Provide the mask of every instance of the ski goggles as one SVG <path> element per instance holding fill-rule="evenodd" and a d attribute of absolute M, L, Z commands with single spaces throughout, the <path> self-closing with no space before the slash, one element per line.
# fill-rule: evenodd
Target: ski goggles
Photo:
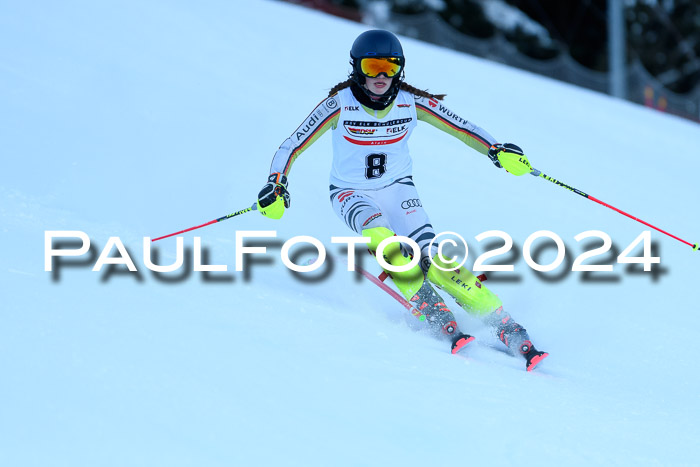
<path fill-rule="evenodd" d="M 362 58 L 360 61 L 359 68 L 362 74 L 367 77 L 374 78 L 378 77 L 382 73 L 386 75 L 387 77 L 392 78 L 400 73 L 402 69 L 402 60 L 397 57 L 386 57 L 382 58 Z"/>

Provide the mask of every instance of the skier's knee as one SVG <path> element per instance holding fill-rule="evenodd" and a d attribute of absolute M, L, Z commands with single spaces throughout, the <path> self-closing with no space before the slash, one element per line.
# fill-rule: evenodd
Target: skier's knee
<path fill-rule="evenodd" d="M 395 233 L 389 229 L 385 227 L 380 226 L 362 230 L 362 236 L 371 238 L 369 244 L 368 242 L 368 247 L 372 252 L 376 252 L 379 244 L 384 240 L 391 237 L 395 236 Z M 390 245 L 397 245 L 395 242 Z"/>
<path fill-rule="evenodd" d="M 412 297 L 420 287 L 425 278 L 420 266 L 417 264 L 405 271 L 400 272 L 387 270 L 394 282 L 406 298 Z M 385 262 L 392 266 L 402 267 L 410 264 L 412 259 L 404 255 L 399 242 L 394 241 L 387 244 L 382 251 L 382 256 Z M 395 236 L 395 233 L 386 227 L 375 227 L 362 231 L 362 236 L 371 238 L 368 247 L 371 252 L 376 255 L 379 244 L 385 240 Z"/>
<path fill-rule="evenodd" d="M 393 266 L 404 266 L 410 263 L 412 259 L 403 253 L 400 242 L 396 241 L 392 241 L 385 244 L 381 252 L 384 259 L 387 263 Z M 372 253 L 376 255 L 380 243 L 395 236 L 395 233 L 389 229 L 384 227 L 376 227 L 362 230 L 362 236 L 371 238 L 368 244 L 368 248 Z M 417 265 L 409 270 L 413 271 L 415 269 L 420 271 L 420 267 Z"/>

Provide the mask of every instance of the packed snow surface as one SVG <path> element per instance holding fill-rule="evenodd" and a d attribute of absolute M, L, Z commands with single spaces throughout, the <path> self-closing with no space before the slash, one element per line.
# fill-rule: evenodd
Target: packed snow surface
<path fill-rule="evenodd" d="M 700 252 L 654 230 L 652 255 L 662 259 L 647 273 L 617 262 L 617 256 L 648 227 L 540 178 L 510 175 L 455 139 L 421 122 L 411 141 L 416 186 L 437 232 L 458 232 L 470 244 L 469 262 L 504 243 L 496 237 L 477 242 L 480 233 L 499 230 L 513 238 L 513 249 L 485 263 L 514 265 L 514 271 L 492 273 L 486 284 L 550 357 L 529 374 L 520 359 L 507 355 L 489 332 L 451 303 L 461 326 L 478 337 L 459 357 L 450 355 L 447 345 L 414 328 L 415 319 L 379 288 L 345 270 L 342 247 L 330 238 L 355 235 L 333 214 L 327 196 L 332 144 L 327 134 L 299 157 L 290 174 L 291 208 L 279 222 L 253 212 L 182 235 L 185 262 L 176 272 L 155 274 L 145 266 L 144 240 L 203 223 L 251 205 L 267 176 L 272 154 L 335 84 L 347 77 L 349 46 L 364 26 L 279 2 L 165 1 L 96 2 L 69 0 L 0 3 L 0 285 L 0 464 L 9 466 L 452 465 L 590 465 L 692 464 L 698 461 L 700 364 L 697 354 Z M 403 37 L 409 84 L 448 94 L 445 106 L 504 141 L 522 146 L 537 169 L 693 243 L 700 241 L 697 174 L 700 125 L 612 98 Z M 282 262 L 281 244 L 300 234 L 321 240 L 330 257 L 318 271 L 293 275 Z M 537 272 L 523 259 L 527 238 L 545 229 L 563 240 L 567 257 L 553 272 Z M 92 249 L 82 256 L 61 258 L 50 273 L 45 270 L 46 231 L 84 231 Z M 601 239 L 575 240 L 578 233 L 601 230 L 613 240 L 609 252 L 582 262 L 614 265 L 610 272 L 571 272 L 576 257 L 603 244 Z M 267 254 L 253 254 L 238 272 L 236 237 L 246 231 L 276 231 L 276 237 L 245 241 L 267 247 Z M 153 244 L 152 260 L 164 266 L 176 262 L 177 240 L 171 238 Z M 554 241 L 540 237 L 529 250 L 541 265 L 555 261 Z M 195 237 L 201 238 L 202 264 L 226 267 L 226 271 L 195 272 Z M 313 250 L 296 246 L 291 254 L 300 265 L 313 258 Z M 108 261 L 124 261 L 121 243 L 138 271 Z M 371 258 L 362 256 L 365 268 L 380 272 Z M 63 248 L 79 248 L 80 240 L 67 238 Z M 642 255 L 641 242 L 630 255 Z"/>

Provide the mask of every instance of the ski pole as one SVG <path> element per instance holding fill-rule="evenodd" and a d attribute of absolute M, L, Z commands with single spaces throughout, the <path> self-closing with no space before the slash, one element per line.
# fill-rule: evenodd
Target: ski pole
<path fill-rule="evenodd" d="M 363 276 L 387 293 L 398 302 L 420 321 L 425 321 L 426 317 L 406 299 L 384 282 L 389 277 L 386 272 L 382 272 L 378 277 L 367 271 L 356 264 L 354 265 L 355 271 Z"/>
<path fill-rule="evenodd" d="M 563 187 L 577 194 L 602 205 L 641 223 L 692 247 L 694 251 L 698 251 L 699 247 L 698 243 L 693 244 L 640 219 L 625 212 L 615 207 L 577 189 L 551 177 L 546 175 L 540 171 L 533 168 L 533 170 L 529 173 L 534 176 L 540 177 L 555 184 Z"/>
<path fill-rule="evenodd" d="M 244 214 L 253 210 L 257 210 L 257 203 L 254 203 L 251 207 L 241 210 L 235 212 L 200 225 L 196 226 L 183 230 L 167 235 L 152 239 L 151 241 L 154 242 L 158 240 L 166 238 L 190 231 L 197 229 L 216 223 L 220 222 L 239 215 Z"/>

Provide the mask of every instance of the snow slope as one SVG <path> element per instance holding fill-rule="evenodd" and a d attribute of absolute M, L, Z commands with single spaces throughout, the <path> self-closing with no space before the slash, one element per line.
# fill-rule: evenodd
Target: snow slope
<path fill-rule="evenodd" d="M 364 27 L 283 3 L 206 1 L 94 2 L 0 2 L 0 294 L 0 464 L 17 466 L 142 465 L 451 465 L 455 463 L 538 465 L 684 465 L 696 463 L 700 400 L 696 335 L 699 327 L 697 270 L 700 255 L 679 242 L 654 232 L 662 272 L 657 275 L 633 273 L 617 263 L 612 273 L 567 272 L 566 266 L 538 275 L 522 259 L 523 242 L 534 232 L 548 229 L 564 239 L 570 262 L 585 250 L 573 237 L 589 229 L 607 232 L 619 253 L 645 229 L 642 225 L 541 179 L 511 176 L 459 142 L 422 123 L 412 137 L 416 184 L 437 231 L 457 231 L 470 242 L 470 262 L 487 247 L 473 238 L 487 230 L 503 230 L 513 237 L 517 254 L 493 259 L 515 262 L 514 273 L 494 273 L 487 284 L 550 357 L 533 373 L 524 372 L 522 362 L 501 352 L 486 331 L 456 308 L 459 323 L 480 338 L 462 357 L 451 356 L 445 345 L 413 329 L 402 308 L 370 283 L 356 280 L 339 261 L 304 282 L 290 273 L 280 259 L 280 244 L 296 235 L 313 235 L 336 257 L 342 250 L 329 239 L 352 234 L 334 215 L 326 198 L 331 140 L 326 135 L 297 160 L 290 179 L 293 206 L 279 222 L 251 213 L 183 236 L 189 264 L 172 274 L 154 274 L 145 267 L 142 240 L 208 221 L 250 205 L 264 181 L 273 152 L 335 83 L 346 77 L 349 46 Z M 580 89 L 405 38 L 408 83 L 448 95 L 446 105 L 501 139 L 522 145 L 537 169 L 691 241 L 700 241 L 696 171 L 700 132 L 698 125 Z M 54 230 L 84 231 L 94 251 L 53 273 L 44 271 L 44 234 Z M 235 232 L 277 230 L 267 255 L 246 266 L 247 273 L 235 272 Z M 139 271 L 130 274 L 124 266 L 90 271 L 110 237 L 120 237 Z M 228 272 L 192 272 L 193 237 L 200 236 L 210 264 L 227 265 Z M 156 244 L 163 265 L 174 260 L 177 243 L 172 239 Z M 553 260 L 553 249 L 546 249 L 539 261 Z"/>

